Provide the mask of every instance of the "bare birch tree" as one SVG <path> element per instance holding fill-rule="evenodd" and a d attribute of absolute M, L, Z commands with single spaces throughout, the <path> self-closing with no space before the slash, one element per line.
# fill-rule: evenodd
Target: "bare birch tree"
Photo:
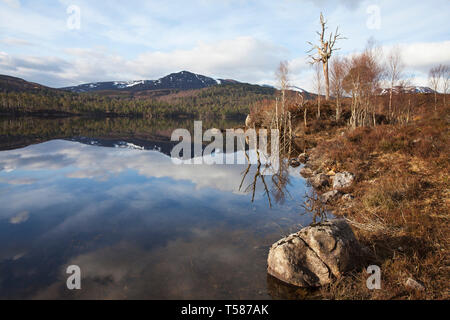
<path fill-rule="evenodd" d="M 281 61 L 278 68 L 276 74 L 277 79 L 279 88 L 280 88 L 281 92 L 282 113 L 286 112 L 285 111 L 286 105 L 286 90 L 288 89 L 289 85 L 289 71 L 288 62 L 286 61 Z"/>
<path fill-rule="evenodd" d="M 369 45 L 363 53 L 353 56 L 349 62 L 348 71 L 344 79 L 344 88 L 346 92 L 350 94 L 352 98 L 350 124 L 353 128 L 360 126 L 376 125 L 375 102 L 378 95 L 381 76 L 383 73 L 383 69 L 378 60 L 380 54 L 379 49 L 373 46 L 373 43 L 369 42 Z"/>
<path fill-rule="evenodd" d="M 321 99 L 323 91 L 323 76 L 320 69 L 320 64 L 315 64 L 314 67 L 314 87 L 317 93 L 317 118 L 318 120 L 321 116 Z"/>
<path fill-rule="evenodd" d="M 400 80 L 402 76 L 403 68 L 404 70 L 404 65 L 402 60 L 400 48 L 397 46 L 392 49 L 387 58 L 387 77 L 390 85 L 389 90 L 389 98 L 388 115 L 388 119 L 391 120 L 395 112 L 393 109 L 393 96 L 395 88 Z"/>
<path fill-rule="evenodd" d="M 317 55 L 311 54 L 309 55 L 311 64 L 322 64 L 326 90 L 325 92 L 327 101 L 329 100 L 330 94 L 329 69 L 329 62 L 334 51 L 339 50 L 339 48 L 335 48 L 336 41 L 346 39 L 340 35 L 338 27 L 337 26 L 335 34 L 331 33 L 326 38 L 327 22 L 324 18 L 322 13 L 320 14 L 321 32 L 315 32 L 319 35 L 320 39 L 320 44 L 315 46 L 312 42 L 307 42 L 312 46 L 308 53 L 312 52 L 317 49 Z"/>
<path fill-rule="evenodd" d="M 287 102 L 286 95 L 286 91 L 290 88 L 289 81 L 289 69 L 287 61 L 282 61 L 279 66 L 277 70 L 276 75 L 278 83 L 281 93 L 281 114 L 278 115 L 278 101 L 276 107 L 276 113 L 277 129 L 282 130 L 280 133 L 282 138 L 281 149 L 284 151 L 289 150 L 289 154 L 290 152 L 292 133 L 291 116 Z"/>
<path fill-rule="evenodd" d="M 444 106 L 446 106 L 446 96 L 448 92 L 450 84 L 450 68 L 447 64 L 445 67 L 444 65 L 443 76 L 443 86 L 444 102 Z"/>
<path fill-rule="evenodd" d="M 441 81 L 445 67 L 443 65 L 439 65 L 439 66 L 434 67 L 430 70 L 429 75 L 429 81 L 430 85 L 434 91 L 435 105 L 435 110 L 437 110 L 437 98 L 438 90 L 440 89 Z"/>
<path fill-rule="evenodd" d="M 330 68 L 331 88 L 333 94 L 336 101 L 336 121 L 340 121 L 341 109 L 341 100 L 343 96 L 344 92 L 343 84 L 344 78 L 346 74 L 346 66 L 347 62 L 345 58 L 342 58 L 338 56 L 331 62 Z"/>

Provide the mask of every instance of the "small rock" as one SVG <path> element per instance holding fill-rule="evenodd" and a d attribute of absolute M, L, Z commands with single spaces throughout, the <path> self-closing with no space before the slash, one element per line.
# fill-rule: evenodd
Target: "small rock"
<path fill-rule="evenodd" d="M 298 160 L 302 163 L 306 163 L 308 160 L 308 155 L 305 153 L 303 153 L 298 156 Z"/>
<path fill-rule="evenodd" d="M 408 278 L 405 284 L 408 288 L 421 291 L 425 290 L 425 289 L 424 285 L 420 283 L 412 278 Z"/>
<path fill-rule="evenodd" d="M 345 194 L 342 196 L 342 200 L 346 201 L 350 201 L 354 199 L 354 198 L 355 197 L 350 194 Z"/>
<path fill-rule="evenodd" d="M 349 187 L 353 184 L 355 177 L 352 173 L 346 172 L 342 172 L 344 173 L 338 173 L 334 176 L 333 183 L 333 189 L 337 189 Z"/>
<path fill-rule="evenodd" d="M 335 176 L 336 173 L 332 170 L 331 170 L 326 174 L 329 176 Z"/>
<path fill-rule="evenodd" d="M 300 166 L 301 164 L 299 160 L 294 158 L 292 159 L 290 159 L 290 166 L 295 168 Z"/>
<path fill-rule="evenodd" d="M 318 174 L 308 179 L 308 180 L 311 185 L 315 188 L 320 188 L 324 187 L 329 186 L 329 179 L 327 175 L 323 174 Z"/>
<path fill-rule="evenodd" d="M 313 171 L 309 168 L 308 167 L 304 167 L 300 170 L 300 174 L 305 178 L 311 177 L 313 175 Z"/>
<path fill-rule="evenodd" d="M 334 199 L 338 196 L 340 195 L 340 191 L 334 190 L 327 192 L 322 195 L 321 196 L 320 198 L 322 202 L 326 204 L 327 203 Z"/>

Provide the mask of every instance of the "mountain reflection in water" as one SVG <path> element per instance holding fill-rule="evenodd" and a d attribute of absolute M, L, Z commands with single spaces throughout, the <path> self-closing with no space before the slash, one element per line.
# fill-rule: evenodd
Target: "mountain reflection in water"
<path fill-rule="evenodd" d="M 267 198 L 266 189 L 273 195 L 280 190 L 269 175 L 264 184 L 259 178 L 254 185 L 256 166 L 238 165 L 175 165 L 167 155 L 158 151 L 103 147 L 83 141 L 52 140 L 25 148 L 0 152 L 0 298 L 124 299 L 262 299 L 279 298 L 280 285 L 267 278 L 266 267 L 267 254 L 271 244 L 283 236 L 298 230 L 299 225 L 307 225 L 311 218 L 301 215 L 301 200 L 307 188 L 297 169 L 285 168 L 288 180 L 284 186 L 283 201 L 274 196 L 270 208 Z M 66 287 L 66 268 L 70 265 L 79 265 L 82 272 L 82 291 L 69 291 Z"/>

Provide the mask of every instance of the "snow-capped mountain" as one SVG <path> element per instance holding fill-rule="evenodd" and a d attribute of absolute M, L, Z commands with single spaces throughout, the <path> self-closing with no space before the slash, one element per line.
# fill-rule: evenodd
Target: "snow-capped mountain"
<path fill-rule="evenodd" d="M 424 93 L 422 94 L 431 93 L 435 93 L 435 91 L 428 87 L 419 86 L 415 86 L 401 87 L 397 86 L 393 88 L 393 92 L 398 93 L 402 91 L 406 93 Z M 381 95 L 389 94 L 390 92 L 390 88 L 383 88 L 381 91 Z"/>
<path fill-rule="evenodd" d="M 76 86 L 61 88 L 64 90 L 79 93 L 86 92 L 115 90 L 132 91 L 155 90 L 161 90 L 170 89 L 183 90 L 200 89 L 222 84 L 235 83 L 238 81 L 221 79 L 215 79 L 186 71 L 183 71 L 178 73 L 173 73 L 157 80 L 146 80 L 124 81 L 100 82 L 84 84 Z"/>

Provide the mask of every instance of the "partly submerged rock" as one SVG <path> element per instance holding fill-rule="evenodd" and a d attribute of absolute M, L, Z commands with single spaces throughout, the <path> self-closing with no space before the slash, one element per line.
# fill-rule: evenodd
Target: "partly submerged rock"
<path fill-rule="evenodd" d="M 314 174 L 312 170 L 308 167 L 304 167 L 300 170 L 300 174 L 305 178 L 308 178 L 312 176 Z"/>
<path fill-rule="evenodd" d="M 309 246 L 329 268 L 334 276 L 338 278 L 342 276 L 342 274 L 353 269 L 358 264 L 361 253 L 361 247 L 356 239 L 350 226 L 345 219 L 335 219 L 316 226 L 310 226 L 300 231 L 301 236 Z"/>
<path fill-rule="evenodd" d="M 329 179 L 327 175 L 323 174 L 318 174 L 308 179 L 308 182 L 315 188 L 319 189 L 323 187 L 329 186 Z"/>
<path fill-rule="evenodd" d="M 316 287 L 330 283 L 330 273 L 327 267 L 320 259 L 315 252 L 308 247 L 303 239 L 297 234 L 293 234 L 281 240 L 273 245 L 269 253 L 268 262 L 268 273 L 276 278 L 289 284 L 301 287 Z"/>
<path fill-rule="evenodd" d="M 316 287 L 328 284 L 332 281 L 333 277 L 339 278 L 344 273 L 354 268 L 357 264 L 361 255 L 361 247 L 355 238 L 351 228 L 345 220 L 341 219 L 337 219 L 314 226 L 308 227 L 279 241 L 273 245 L 269 253 L 268 260 L 268 273 L 278 279 L 287 283 L 301 287 Z"/>
<path fill-rule="evenodd" d="M 325 203 L 325 204 L 337 198 L 341 193 L 341 192 L 337 190 L 334 190 L 327 192 L 321 195 L 320 200 L 323 202 L 321 203 Z"/>
<path fill-rule="evenodd" d="M 338 173 L 334 176 L 333 183 L 333 189 L 337 189 L 349 187 L 352 185 L 355 179 L 355 177 L 352 173 L 346 172 L 342 172 L 344 173 Z"/>
<path fill-rule="evenodd" d="M 289 163 L 291 167 L 295 168 L 300 166 L 301 164 L 299 160 L 295 158 L 291 158 L 293 159 L 290 159 Z"/>

